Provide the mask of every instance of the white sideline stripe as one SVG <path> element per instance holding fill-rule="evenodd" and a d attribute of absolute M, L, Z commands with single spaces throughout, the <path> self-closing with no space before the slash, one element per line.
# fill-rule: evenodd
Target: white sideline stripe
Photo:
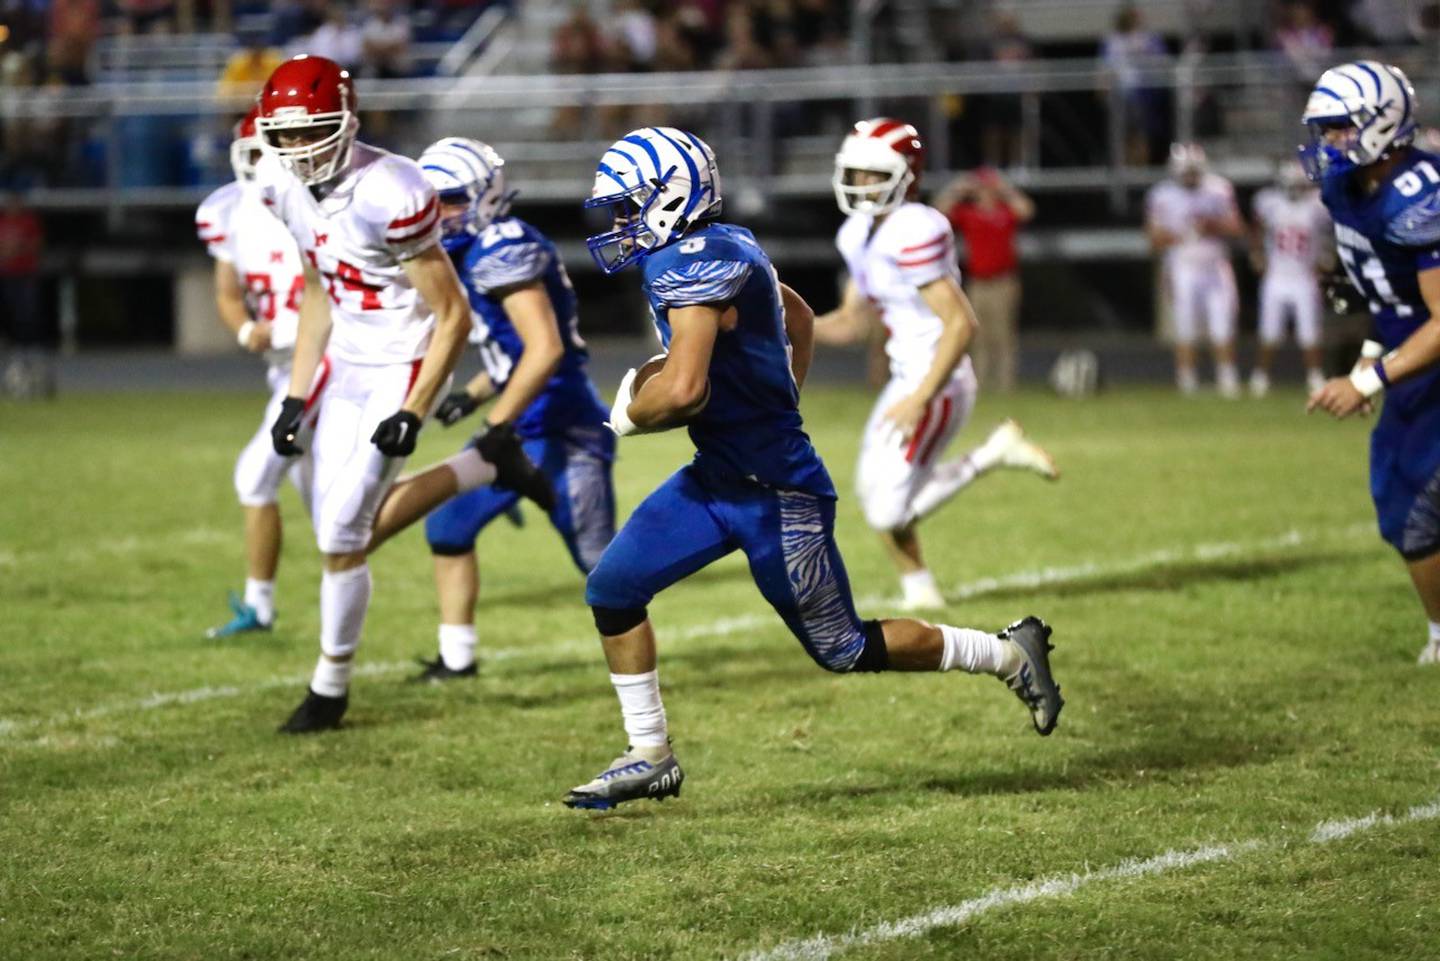
<path fill-rule="evenodd" d="M 1338 536 L 1347 539 L 1360 534 L 1373 534 L 1372 525 L 1362 524 L 1327 532 L 1323 539 L 1294 530 L 1261 540 L 1203 543 L 1189 547 L 1158 550 L 1112 564 L 1087 563 L 1062 567 L 1050 567 L 957 584 L 945 594 L 949 601 L 968 599 L 1003 590 L 1073 583 L 1090 578 L 1133 573 L 1180 562 L 1242 556 L 1301 545 Z M 145 698 L 34 719 L 16 720 L 0 719 L 0 739 L 27 729 L 54 727 L 64 723 L 239 696 L 280 687 L 305 684 L 310 675 L 284 675 L 236 686 L 205 687 L 173 693 L 155 693 Z M 728 635 L 776 625 L 776 617 L 769 609 L 664 632 L 667 644 Z M 530 656 L 582 653 L 598 649 L 594 636 L 546 644 L 494 649 L 483 653 L 486 660 L 501 661 Z M 357 665 L 356 676 L 374 676 L 400 672 L 415 667 L 410 661 Z M 859 598 L 856 605 L 864 609 L 895 602 L 893 598 L 876 597 Z M 212 533 L 201 529 L 192 534 L 207 537 Z M 131 541 L 112 542 L 111 548 Z"/>
<path fill-rule="evenodd" d="M 69 562 L 85 562 L 103 554 L 127 554 L 147 550 L 169 550 L 186 547 L 231 544 L 235 541 L 235 533 L 214 528 L 193 528 L 180 533 L 153 537 L 136 535 L 92 541 L 83 545 L 56 549 L 40 549 L 21 551 L 0 551 L 0 567 L 15 567 L 38 562 L 52 563 L 57 560 Z"/>
<path fill-rule="evenodd" d="M 207 686 L 186 691 L 167 693 L 158 692 L 139 699 L 28 720 L 0 720 L 0 737 L 31 728 L 52 727 L 69 722 L 89 720 L 120 714 L 136 713 L 174 705 L 189 704 L 240 696 L 281 687 L 299 687 L 308 683 L 312 676 L 308 673 L 273 677 L 244 685 Z M 415 666 L 410 662 L 378 662 L 356 665 L 353 676 L 371 676 L 393 673 Z"/>
<path fill-rule="evenodd" d="M 1168 851 L 1150 859 L 1129 859 L 1103 869 L 1078 874 L 1058 875 L 1013 887 L 993 889 L 979 897 L 917 915 L 841 935 L 819 935 L 744 954 L 743 961 L 823 961 L 850 949 L 918 937 L 937 929 L 959 926 L 981 915 L 1015 905 L 1071 895 L 1083 887 L 1099 882 L 1152 877 L 1202 864 L 1233 861 L 1252 851 L 1285 848 L 1285 841 L 1254 839 L 1231 844 L 1206 846 L 1186 851 Z M 1377 812 L 1358 819 L 1321 822 L 1302 843 L 1321 844 L 1379 828 L 1440 819 L 1440 798 L 1430 803 L 1410 808 L 1404 815 L 1392 816 Z"/>

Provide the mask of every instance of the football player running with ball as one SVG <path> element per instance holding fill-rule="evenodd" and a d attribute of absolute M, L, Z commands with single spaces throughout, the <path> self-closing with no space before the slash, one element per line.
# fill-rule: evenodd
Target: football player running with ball
<path fill-rule="evenodd" d="M 301 56 L 277 67 L 260 94 L 257 124 L 265 151 L 256 172 L 265 204 L 285 223 L 329 298 L 308 297 L 303 300 L 289 390 L 271 432 L 276 452 L 298 455 L 306 394 L 315 378 L 325 385 L 312 445 L 315 473 L 312 517 L 324 565 L 321 587 L 321 653 L 306 698 L 280 730 L 291 734 L 337 728 L 348 704 L 349 681 L 371 595 L 367 550 L 386 522 L 380 511 L 422 425 L 445 389 L 471 328 L 470 307 L 450 260 L 440 245 L 439 201 L 415 162 L 356 141 L 359 124 L 354 88 L 348 73 L 326 58 Z M 507 424 L 478 437 L 474 445 L 406 486 L 410 499 L 391 497 L 386 510 L 415 506 L 500 480 L 549 503 L 549 484 L 524 455 Z"/>
<path fill-rule="evenodd" d="M 865 426 L 855 484 L 866 520 L 878 534 L 899 571 L 905 609 L 942 608 L 946 603 L 923 557 L 916 525 L 973 481 L 999 467 L 1028 470 L 1052 480 L 1059 476 L 1049 454 L 1026 438 L 1014 420 L 1001 423 L 982 444 L 962 457 L 941 462 L 944 451 L 968 421 L 979 392 L 968 351 L 980 323 L 960 285 L 951 224 L 938 210 L 916 201 L 925 150 L 914 127 L 894 119 L 878 118 L 857 123 L 837 153 L 833 185 L 839 207 L 848 216 L 835 239 L 850 274 L 840 308 L 816 318 L 815 338 L 826 343 L 865 342 L 876 317 L 884 324 L 890 375 Z"/>
<path fill-rule="evenodd" d="M 576 296 L 557 249 L 541 232 L 508 212 L 516 191 L 507 189 L 503 159 L 488 145 L 465 138 L 445 138 L 428 147 L 417 160 L 440 200 L 442 245 L 456 265 L 474 313 L 484 371 L 441 403 L 436 417 L 449 427 L 474 411 L 490 396 L 499 395 L 485 415 L 488 428 L 512 422 L 528 456 L 547 474 L 557 498 L 549 517 L 583 575 L 592 569 L 615 533 L 615 504 L 612 481 L 616 437 L 605 425 L 607 411 L 586 372 L 587 350 L 579 334 Z M 426 535 L 432 552 L 441 617 L 438 655 L 416 680 L 439 681 L 476 675 L 474 618 L 479 582 L 474 543 L 483 527 L 518 503 L 518 492 L 488 485 L 450 499 L 426 518 Z"/>
<path fill-rule="evenodd" d="M 271 629 L 275 615 L 275 581 L 282 541 L 282 525 L 277 500 L 281 483 L 288 474 L 306 507 L 310 508 L 312 462 L 309 453 L 286 456 L 273 450 L 269 430 L 290 390 L 292 354 L 305 282 L 304 271 L 294 239 L 264 205 L 255 182 L 255 167 L 262 149 L 255 125 L 258 106 L 237 124 L 230 156 L 236 179 L 212 192 L 200 205 L 196 214 L 197 233 L 214 261 L 214 287 L 219 316 L 245 350 L 263 355 L 267 364 L 266 380 L 272 394 L 257 432 L 239 455 L 234 472 L 234 486 L 244 513 L 247 572 L 243 597 L 230 596 L 233 618 L 208 632 L 211 639 Z M 306 404 L 313 411 L 302 428 L 301 448 L 308 447 L 315 397 Z"/>
<path fill-rule="evenodd" d="M 1374 61 L 1358 61 L 1331 68 L 1318 79 L 1302 115 L 1312 139 L 1300 152 L 1308 176 L 1320 184 L 1322 198 L 1335 224 L 1337 252 L 1350 281 L 1368 301 L 1374 332 L 1350 376 L 1331 379 L 1309 397 L 1308 410 L 1321 409 L 1340 419 L 1366 409 L 1384 392 L 1384 404 L 1371 437 L 1370 485 L 1382 537 L 1402 555 L 1429 622 L 1428 639 L 1418 658 L 1421 664 L 1440 664 L 1440 371 L 1432 366 L 1440 357 L 1440 157 L 1412 146 L 1415 130 L 1415 92 L 1401 69 Z"/>
<path fill-rule="evenodd" d="M 636 507 L 587 580 L 587 592 L 630 743 L 623 754 L 563 799 L 570 807 L 606 809 L 627 801 L 678 795 L 684 775 L 671 749 L 657 675 L 656 639 L 645 607 L 657 593 L 738 549 L 746 553 L 755 585 L 815 661 L 831 672 L 961 670 L 1001 677 L 1024 703 L 1039 734 L 1052 732 L 1063 703 L 1049 667 L 1049 627 L 1030 616 L 998 634 L 913 620 L 861 620 L 834 538 L 835 488 L 802 426 L 798 394 L 811 360 L 813 311 L 783 283 L 749 230 L 720 222 L 721 186 L 713 152 L 700 139 L 679 129 L 647 126 L 615 142 L 601 158 L 589 206 L 611 211 L 612 229 L 587 240 L 591 253 L 606 274 L 638 263 L 660 341 L 668 353 L 662 368 L 636 390 L 634 369 L 622 381 L 609 417 L 617 435 L 651 432 L 687 424 L 697 455 Z"/>

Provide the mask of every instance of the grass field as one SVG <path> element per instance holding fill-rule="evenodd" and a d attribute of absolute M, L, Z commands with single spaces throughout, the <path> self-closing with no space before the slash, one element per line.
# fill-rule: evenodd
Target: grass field
<path fill-rule="evenodd" d="M 1134 390 L 1075 404 L 1036 394 L 984 401 L 962 445 L 1011 412 L 1055 452 L 1066 477 L 1057 485 L 1004 474 L 985 479 L 923 528 L 932 565 L 953 599 L 945 620 L 993 629 L 1033 612 L 1055 627 L 1055 668 L 1069 702 L 1055 736 L 1036 738 L 1023 709 L 995 680 L 957 675 L 833 677 L 813 667 L 730 557 L 654 603 L 671 731 L 688 776 L 683 798 L 595 815 L 566 810 L 558 799 L 624 746 L 617 710 L 573 567 L 534 512 L 522 531 L 500 523 L 482 540 L 482 677 L 438 688 L 404 683 L 414 657 L 434 651 L 434 604 L 423 537 L 410 531 L 373 560 L 376 588 L 346 730 L 298 740 L 273 733 L 301 696 L 316 654 L 318 559 L 292 491 L 275 633 L 221 644 L 202 639 L 244 574 L 229 470 L 261 407 L 257 395 L 66 397 L 52 406 L 0 407 L 0 959 L 901 958 L 1435 958 L 1440 938 L 1440 672 L 1414 666 L 1425 624 L 1398 560 L 1375 536 L 1365 482 L 1365 425 L 1304 418 L 1298 392 L 1239 404 Z M 895 581 L 848 493 L 865 394 L 817 388 L 806 399 L 807 423 L 843 490 L 839 537 L 865 614 L 884 614 Z M 622 513 L 689 454 L 683 434 L 625 440 L 618 472 Z M 460 439 L 431 427 L 413 464 L 431 463 Z"/>

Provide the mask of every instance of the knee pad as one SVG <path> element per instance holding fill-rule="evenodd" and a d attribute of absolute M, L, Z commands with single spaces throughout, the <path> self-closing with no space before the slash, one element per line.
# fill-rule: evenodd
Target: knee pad
<path fill-rule="evenodd" d="M 597 630 L 602 636 L 613 637 L 626 633 L 645 621 L 649 615 L 645 607 L 620 609 L 600 606 L 592 606 L 592 613 Z"/>
<path fill-rule="evenodd" d="M 865 639 L 864 647 L 849 668 L 849 672 L 881 672 L 889 669 L 888 653 L 880 620 L 868 620 L 861 623 Z"/>

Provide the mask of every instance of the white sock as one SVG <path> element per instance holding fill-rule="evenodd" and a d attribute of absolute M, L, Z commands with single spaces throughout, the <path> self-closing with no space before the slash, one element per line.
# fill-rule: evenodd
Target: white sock
<path fill-rule="evenodd" d="M 458 493 L 464 493 L 492 483 L 496 479 L 497 473 L 496 468 L 482 457 L 477 449 L 467 446 L 464 450 L 447 458 L 443 463 L 453 472 L 457 479 Z"/>
<path fill-rule="evenodd" d="M 1183 367 L 1177 369 L 1176 378 L 1177 386 L 1181 393 L 1189 394 L 1195 392 L 1198 388 L 1198 377 L 1193 367 Z"/>
<path fill-rule="evenodd" d="M 1217 386 L 1223 390 L 1233 390 L 1239 388 L 1239 379 L 1237 367 L 1234 363 L 1218 363 L 1216 371 Z"/>
<path fill-rule="evenodd" d="M 943 672 L 958 669 L 974 674 L 985 673 L 1003 677 L 1015 670 L 1009 647 L 1013 645 L 995 635 L 974 629 L 962 628 L 940 624 L 939 628 L 945 641 L 939 670 Z"/>
<path fill-rule="evenodd" d="M 340 572 L 323 572 L 321 584 L 321 651 L 333 657 L 342 657 L 353 654 L 359 645 L 372 589 L 371 573 L 366 563 L 358 567 Z"/>
<path fill-rule="evenodd" d="M 1429 639 L 1431 643 L 1440 643 L 1440 622 L 1431 621 L 1429 624 Z"/>
<path fill-rule="evenodd" d="M 347 692 L 353 665 L 353 659 L 338 662 L 333 661 L 322 655 L 318 660 L 310 686 L 315 693 L 327 697 L 337 698 L 344 696 Z"/>
<path fill-rule="evenodd" d="M 979 465 L 972 454 L 938 464 L 931 476 L 915 495 L 911 503 L 911 515 L 916 519 L 925 517 L 979 477 L 985 468 Z"/>
<path fill-rule="evenodd" d="M 473 624 L 442 624 L 438 628 L 439 653 L 444 665 L 452 670 L 462 670 L 475 662 L 476 632 Z"/>
<path fill-rule="evenodd" d="M 611 674 L 610 678 L 620 702 L 625 729 L 631 746 L 638 749 L 666 748 L 668 741 L 666 719 L 658 685 L 658 672 L 653 670 L 644 674 L 632 675 Z"/>
<path fill-rule="evenodd" d="M 918 593 L 940 592 L 932 573 L 927 568 L 901 574 L 900 579 L 902 590 L 906 598 Z"/>
<path fill-rule="evenodd" d="M 244 597 L 244 603 L 255 610 L 258 618 L 262 623 L 269 624 L 274 621 L 274 600 L 275 582 L 271 580 L 259 580 L 248 577 L 245 582 Z"/>

